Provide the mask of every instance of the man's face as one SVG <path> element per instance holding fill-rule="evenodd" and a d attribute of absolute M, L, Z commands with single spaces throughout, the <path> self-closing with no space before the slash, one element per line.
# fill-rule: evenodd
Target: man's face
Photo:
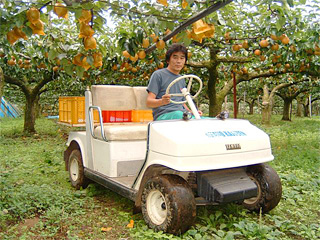
<path fill-rule="evenodd" d="M 186 61 L 185 54 L 182 52 L 174 52 L 171 56 L 168 62 L 168 68 L 173 72 L 177 74 L 182 70 L 184 66 Z"/>

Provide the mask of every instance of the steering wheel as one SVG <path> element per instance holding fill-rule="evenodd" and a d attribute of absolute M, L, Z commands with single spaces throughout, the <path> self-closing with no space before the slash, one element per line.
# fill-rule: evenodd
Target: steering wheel
<path fill-rule="evenodd" d="M 185 76 L 181 76 L 172 81 L 168 86 L 166 90 L 166 94 L 169 94 L 171 88 L 174 84 L 183 79 L 189 79 L 188 85 L 187 88 L 187 92 L 190 93 L 190 91 L 192 84 L 193 79 L 195 79 L 199 82 L 200 86 L 199 89 L 195 95 L 190 95 L 192 99 L 196 98 L 200 93 L 202 89 L 203 84 L 201 79 L 197 76 L 193 75 L 183 75 Z M 177 104 L 182 104 L 187 102 L 187 100 L 181 101 L 175 101 L 171 99 L 170 98 L 170 102 Z M 169 95 L 172 97 L 173 96 L 180 96 L 184 97 L 186 96 L 182 93 L 174 93 Z"/>

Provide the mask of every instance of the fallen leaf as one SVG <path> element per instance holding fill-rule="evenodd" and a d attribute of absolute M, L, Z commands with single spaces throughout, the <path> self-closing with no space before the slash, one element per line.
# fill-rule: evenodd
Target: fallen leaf
<path fill-rule="evenodd" d="M 134 220 L 130 220 L 130 223 L 126 226 L 129 228 L 133 228 L 134 224 Z"/>
<path fill-rule="evenodd" d="M 102 227 L 101 230 L 103 232 L 107 232 L 111 230 L 113 228 L 111 227 L 107 227 L 109 228 Z"/>

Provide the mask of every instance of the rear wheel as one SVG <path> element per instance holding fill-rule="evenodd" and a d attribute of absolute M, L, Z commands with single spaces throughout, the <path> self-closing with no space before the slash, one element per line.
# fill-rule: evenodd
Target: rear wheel
<path fill-rule="evenodd" d="M 77 188 L 75 189 L 85 188 L 88 186 L 89 180 L 85 177 L 84 173 L 84 169 L 82 159 L 80 150 L 76 149 L 74 149 L 69 156 L 68 161 L 68 166 L 69 178 L 73 187 Z"/>
<path fill-rule="evenodd" d="M 275 170 L 266 164 L 258 164 L 260 165 L 249 166 L 247 169 L 247 173 L 251 179 L 255 182 L 258 188 L 258 192 L 257 196 L 243 201 L 243 206 L 251 211 L 260 212 L 260 208 L 263 214 L 271 210 L 277 206 L 281 198 L 282 194 L 282 188 L 280 179 Z"/>
<path fill-rule="evenodd" d="M 148 226 L 158 231 L 162 231 L 174 234 L 181 234 L 188 230 L 193 223 L 196 216 L 196 203 L 192 191 L 186 181 L 182 178 L 176 175 L 162 175 L 150 179 L 146 184 L 142 194 L 142 214 Z"/>

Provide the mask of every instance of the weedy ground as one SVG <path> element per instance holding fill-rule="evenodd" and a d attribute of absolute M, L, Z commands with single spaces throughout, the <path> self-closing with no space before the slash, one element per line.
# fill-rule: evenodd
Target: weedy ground
<path fill-rule="evenodd" d="M 277 171 L 282 181 L 283 191 L 282 199 L 277 207 L 267 214 L 261 215 L 249 212 L 239 205 L 229 204 L 221 206 L 197 207 L 197 213 L 196 224 L 183 235 L 177 236 L 166 234 L 148 229 L 141 214 L 132 215 L 133 203 L 113 192 L 105 189 L 96 184 L 90 184 L 88 188 L 83 190 L 76 190 L 71 187 L 68 178 L 68 173 L 64 170 L 63 153 L 68 132 L 72 129 L 56 124 L 53 120 L 43 119 L 38 119 L 36 123 L 37 134 L 31 135 L 23 135 L 23 119 L 0 119 L 0 239 L 203 239 L 320 239 L 320 152 L 319 148 L 320 138 L 320 118 L 294 118 L 292 122 L 285 122 L 280 120 L 281 116 L 274 116 L 270 126 L 263 126 L 259 124 L 261 116 L 244 116 L 271 136 L 272 149 L 276 159 L 269 164 Z M 128 227 L 130 220 L 134 221 L 133 227 Z"/>

